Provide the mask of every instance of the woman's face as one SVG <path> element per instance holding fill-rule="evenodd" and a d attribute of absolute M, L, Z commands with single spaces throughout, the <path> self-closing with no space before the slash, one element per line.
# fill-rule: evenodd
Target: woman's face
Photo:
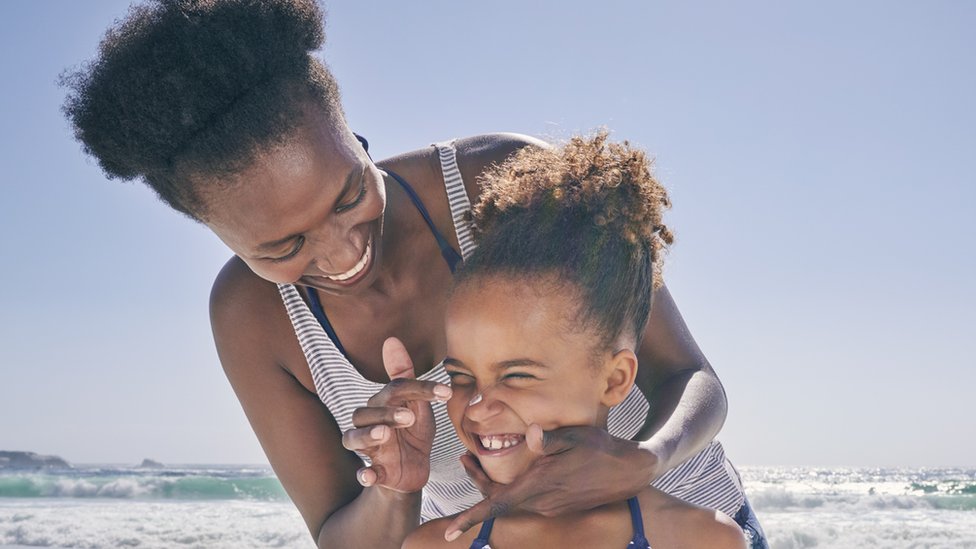
<path fill-rule="evenodd" d="M 587 425 L 604 426 L 609 406 L 616 404 L 619 378 L 613 375 L 613 354 L 608 352 L 594 359 L 595 333 L 571 325 L 578 307 L 573 299 L 575 292 L 560 291 L 558 286 L 502 277 L 469 280 L 456 290 L 449 303 L 446 317 L 447 355 L 444 364 L 453 385 L 453 395 L 447 405 L 449 415 L 461 441 L 477 457 L 486 473 L 496 482 L 508 483 L 539 457 L 525 445 L 525 432 L 534 422 L 547 431 L 562 426 Z"/>
<path fill-rule="evenodd" d="M 380 265 L 386 196 L 382 172 L 371 162 L 362 147 L 344 124 L 337 128 L 315 107 L 306 110 L 305 121 L 288 141 L 257 155 L 251 165 L 237 174 L 231 182 L 205 197 L 209 206 L 205 222 L 256 274 L 272 282 L 298 283 L 339 295 L 354 293 L 369 286 L 375 278 Z"/>

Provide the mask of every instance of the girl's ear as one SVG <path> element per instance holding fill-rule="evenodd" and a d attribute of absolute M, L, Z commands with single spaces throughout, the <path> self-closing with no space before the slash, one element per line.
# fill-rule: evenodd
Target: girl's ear
<path fill-rule="evenodd" d="M 606 407 L 611 407 L 621 403 L 628 395 L 635 382 L 638 366 L 638 360 L 634 352 L 629 349 L 624 349 L 614 353 L 605 367 L 605 373 L 606 387 L 601 401 Z"/>

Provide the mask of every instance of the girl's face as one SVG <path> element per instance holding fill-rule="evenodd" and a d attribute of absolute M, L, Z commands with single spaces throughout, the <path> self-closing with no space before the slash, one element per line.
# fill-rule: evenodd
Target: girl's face
<path fill-rule="evenodd" d="M 227 187 L 210 192 L 207 197 L 209 209 L 205 222 L 256 274 L 272 282 L 297 283 L 338 295 L 354 293 L 369 286 L 379 270 L 382 247 L 383 223 L 386 200 L 383 173 L 371 162 L 359 143 L 344 124 L 336 129 L 317 108 L 308 108 L 303 125 L 283 144 L 258 154 L 250 166 L 238 173 Z"/>
<path fill-rule="evenodd" d="M 525 434 L 530 424 L 539 424 L 545 431 L 564 426 L 593 425 L 604 427 L 609 407 L 622 401 L 632 385 L 636 369 L 636 359 L 631 351 L 593 353 L 599 337 L 591 330 L 573 326 L 573 318 L 577 313 L 576 293 L 542 279 L 536 282 L 499 276 L 469 280 L 456 290 L 449 303 L 446 317 L 447 355 L 444 364 L 452 383 L 453 395 L 447 405 L 449 415 L 461 441 L 479 460 L 484 470 L 495 482 L 509 483 L 538 457 L 525 445 Z"/>

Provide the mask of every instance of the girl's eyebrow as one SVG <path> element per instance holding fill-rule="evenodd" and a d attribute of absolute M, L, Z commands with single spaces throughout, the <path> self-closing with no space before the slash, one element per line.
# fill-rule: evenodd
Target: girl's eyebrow
<path fill-rule="evenodd" d="M 496 369 L 505 369 L 515 367 L 536 367 L 547 368 L 548 366 L 544 363 L 527 358 L 519 358 L 515 359 L 507 360 L 499 362 L 494 365 Z"/>
<path fill-rule="evenodd" d="M 544 363 L 527 358 L 516 358 L 497 362 L 491 366 L 495 369 L 506 369 L 514 367 L 533 367 L 548 368 L 548 366 Z M 445 366 L 450 365 L 461 368 L 469 369 L 461 360 L 451 357 L 447 357 L 442 361 Z"/>

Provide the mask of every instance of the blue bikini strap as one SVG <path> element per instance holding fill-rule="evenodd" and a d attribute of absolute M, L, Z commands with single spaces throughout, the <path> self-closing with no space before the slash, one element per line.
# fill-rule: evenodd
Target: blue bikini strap
<path fill-rule="evenodd" d="M 630 512 L 634 534 L 632 541 L 628 544 L 628 548 L 632 547 L 642 549 L 648 549 L 650 546 L 645 536 L 642 515 L 638 499 L 636 496 L 627 500 Z"/>
<path fill-rule="evenodd" d="M 316 318 L 338 350 L 342 355 L 347 356 L 343 346 L 342 345 L 325 313 L 317 292 L 314 288 L 309 287 L 306 292 L 308 296 L 311 310 Z"/>
<path fill-rule="evenodd" d="M 462 259 L 459 253 L 455 251 L 437 229 L 425 207 L 419 197 L 409 184 L 402 177 L 387 168 L 385 171 L 395 179 L 407 193 L 413 203 L 422 216 L 436 240 L 441 252 L 441 254 L 447 263 L 452 273 L 454 273 L 457 265 Z"/>
<path fill-rule="evenodd" d="M 491 518 L 485 521 L 484 521 L 477 537 L 471 544 L 470 549 L 483 549 L 489 546 L 489 540 L 495 518 Z"/>

